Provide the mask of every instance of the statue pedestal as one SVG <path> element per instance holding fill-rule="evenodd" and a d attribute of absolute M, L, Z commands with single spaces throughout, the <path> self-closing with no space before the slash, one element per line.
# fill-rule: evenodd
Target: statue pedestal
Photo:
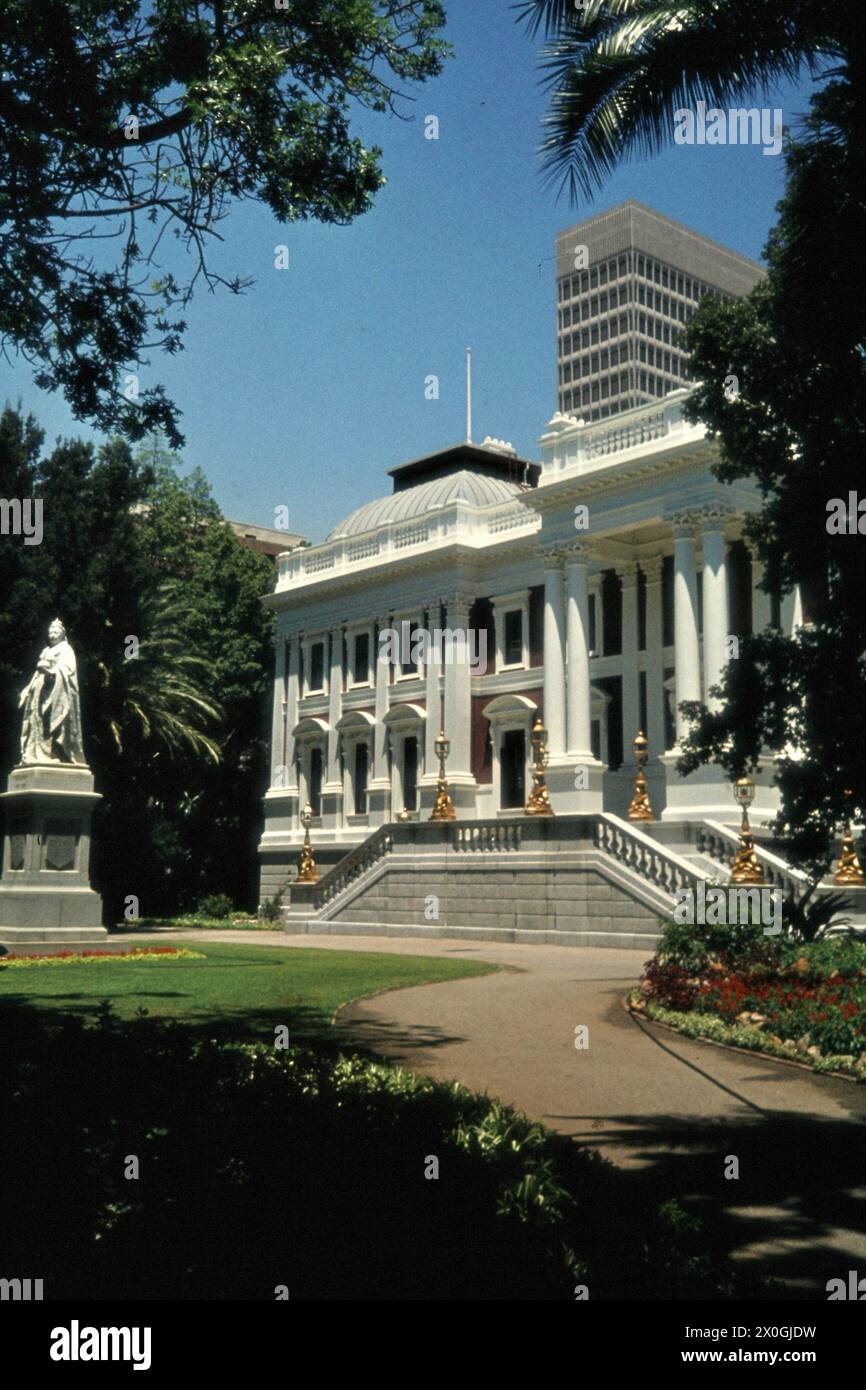
<path fill-rule="evenodd" d="M 0 888 L 0 949 L 14 950 L 22 944 L 39 943 L 68 946 L 105 942 L 108 934 L 102 924 L 101 897 L 90 888 L 89 873 L 91 816 L 100 795 L 94 791 L 93 775 L 87 766 L 49 763 L 19 766 L 10 773 L 7 791 L 0 797 L 6 820 Z"/>

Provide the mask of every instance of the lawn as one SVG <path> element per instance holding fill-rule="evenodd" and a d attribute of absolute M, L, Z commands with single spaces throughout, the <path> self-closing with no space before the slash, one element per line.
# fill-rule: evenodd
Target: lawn
<path fill-rule="evenodd" d="M 337 1008 L 348 1001 L 380 991 L 485 974 L 497 968 L 491 964 L 428 957 L 184 941 L 185 948 L 202 953 L 203 959 L 159 963 L 73 964 L 55 967 L 0 971 L 0 1000 L 58 1009 L 82 1016 L 93 1015 L 106 1000 L 119 1018 L 131 1018 L 143 1010 L 153 1017 L 172 1018 L 218 1038 L 272 1038 L 275 1025 L 288 1024 L 293 1042 L 331 1036 L 331 1021 Z"/>

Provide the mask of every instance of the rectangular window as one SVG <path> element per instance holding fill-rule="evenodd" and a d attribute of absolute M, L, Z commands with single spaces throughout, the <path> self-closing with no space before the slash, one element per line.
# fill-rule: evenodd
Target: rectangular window
<path fill-rule="evenodd" d="M 517 665 L 523 662 L 523 615 L 521 610 L 510 610 L 504 614 L 504 660 L 506 665 Z"/>
<path fill-rule="evenodd" d="M 403 749 L 403 795 L 404 809 L 410 811 L 417 810 L 418 749 L 418 740 L 414 735 L 404 738 Z"/>
<path fill-rule="evenodd" d="M 665 743 L 666 749 L 672 748 L 676 741 L 675 716 L 674 712 L 675 700 L 673 693 L 669 694 L 669 688 L 668 683 L 673 681 L 675 677 L 675 672 L 673 668 L 666 668 L 664 672 L 664 687 L 661 693 L 663 699 L 665 734 Z"/>
<path fill-rule="evenodd" d="M 411 627 L 408 631 L 407 639 L 404 651 L 403 644 L 403 628 L 400 624 L 401 657 L 400 670 L 404 676 L 416 675 L 418 668 L 412 653 L 416 640 L 418 629 Z"/>
<path fill-rule="evenodd" d="M 356 816 L 366 814 L 367 810 L 368 754 L 368 744 L 360 741 L 355 746 L 354 771 L 354 808 Z"/>
<path fill-rule="evenodd" d="M 315 692 L 324 690 L 324 642 L 316 642 L 311 645 L 310 652 L 310 690 Z"/>
<path fill-rule="evenodd" d="M 323 750 L 319 747 L 313 747 L 310 753 L 310 772 L 309 799 L 313 815 L 317 817 L 321 815 L 321 792 L 323 776 Z"/>
<path fill-rule="evenodd" d="M 663 645 L 667 647 L 674 645 L 674 562 L 673 555 L 667 555 L 663 557 L 662 572 L 662 609 Z"/>
<path fill-rule="evenodd" d="M 366 631 L 355 635 L 354 643 L 353 680 L 355 684 L 365 684 L 369 682 L 369 658 L 370 652 L 369 635 Z"/>
<path fill-rule="evenodd" d="M 622 654 L 622 591 L 620 581 L 614 569 L 605 570 L 602 577 L 602 631 L 603 653 L 606 656 Z"/>

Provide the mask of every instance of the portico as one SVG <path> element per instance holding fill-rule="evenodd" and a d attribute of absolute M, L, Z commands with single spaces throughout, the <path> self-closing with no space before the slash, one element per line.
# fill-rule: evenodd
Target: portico
<path fill-rule="evenodd" d="M 429 817 L 437 781 L 436 736 L 442 726 L 451 744 L 446 773 L 459 820 L 518 816 L 531 780 L 529 732 L 539 715 L 547 728 L 547 781 L 555 814 L 626 813 L 634 781 L 633 738 L 643 728 L 650 744 L 647 784 L 661 826 L 708 819 L 732 824 L 737 815 L 727 780 L 712 767 L 682 779 L 676 768 L 689 725 L 683 702 L 715 704 L 715 690 L 742 636 L 775 620 L 790 627 L 801 613 L 796 595 L 776 603 L 762 591 L 760 566 L 743 541 L 744 519 L 760 505 L 756 490 L 743 481 L 725 487 L 714 478 L 715 445 L 682 415 L 685 389 L 594 426 L 556 414 L 541 437 L 541 464 L 530 463 L 498 439 L 453 448 L 392 470 L 395 492 L 353 512 L 321 545 L 281 555 L 277 589 L 268 601 L 276 615 L 271 787 L 266 795 L 262 862 L 289 868 L 302 836 L 298 813 L 307 799 L 317 806 L 318 846 L 331 859 L 396 818 Z M 383 653 L 382 635 L 404 623 L 413 632 L 472 635 L 462 650 L 420 643 L 417 657 Z M 770 760 L 757 777 L 756 818 L 775 809 Z M 487 651 L 486 666 L 466 660 L 466 649 Z"/>

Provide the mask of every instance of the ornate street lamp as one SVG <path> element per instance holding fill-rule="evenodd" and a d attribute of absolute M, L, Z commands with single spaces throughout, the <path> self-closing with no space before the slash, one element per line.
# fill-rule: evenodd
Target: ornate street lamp
<path fill-rule="evenodd" d="M 539 715 L 531 732 L 531 741 L 533 753 L 533 765 L 532 770 L 533 786 L 525 807 L 526 814 L 531 815 L 550 816 L 554 815 L 549 798 L 549 790 L 546 783 L 545 770 L 549 763 L 549 756 L 546 745 L 547 731 Z"/>
<path fill-rule="evenodd" d="M 445 769 L 445 763 L 450 751 L 450 743 L 445 734 L 444 729 L 440 729 L 434 745 L 439 762 L 439 771 L 436 796 L 433 810 L 430 817 L 430 821 L 450 821 L 456 819 L 456 813 L 450 795 Z"/>
<path fill-rule="evenodd" d="M 649 796 L 645 772 L 648 753 L 648 741 L 643 731 L 639 730 L 633 742 L 633 750 L 638 766 L 635 782 L 633 796 L 627 814 L 629 820 L 638 821 L 651 821 L 655 820 Z"/>
<path fill-rule="evenodd" d="M 866 885 L 866 880 L 856 850 L 849 809 L 845 830 L 842 837 L 840 857 L 837 866 L 833 881 L 836 885 L 861 886 Z M 850 789 L 846 789 L 844 795 L 850 800 L 854 794 Z"/>
<path fill-rule="evenodd" d="M 754 843 L 748 816 L 748 808 L 754 800 L 755 791 L 754 782 L 745 774 L 734 783 L 733 793 L 735 800 L 742 810 L 742 819 L 739 843 L 739 847 L 732 866 L 731 882 L 761 885 L 765 883 L 763 871 L 757 859 Z"/>
<path fill-rule="evenodd" d="M 297 883 L 316 883 L 320 877 L 314 858 L 310 838 L 310 827 L 313 817 L 313 810 L 311 804 L 307 802 L 300 816 L 301 822 L 305 829 L 305 836 L 299 861 Z"/>

